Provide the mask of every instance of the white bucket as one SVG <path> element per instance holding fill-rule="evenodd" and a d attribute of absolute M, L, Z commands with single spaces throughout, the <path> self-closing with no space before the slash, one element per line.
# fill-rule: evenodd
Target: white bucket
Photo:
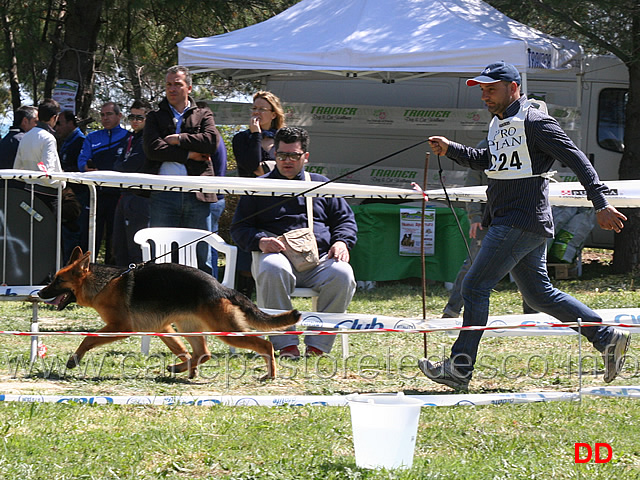
<path fill-rule="evenodd" d="M 419 416 L 423 401 L 405 396 L 402 392 L 397 394 L 353 394 L 346 397 L 350 407 L 356 463 L 358 467 L 371 469 L 380 468 L 411 468 L 413 461 Z"/>

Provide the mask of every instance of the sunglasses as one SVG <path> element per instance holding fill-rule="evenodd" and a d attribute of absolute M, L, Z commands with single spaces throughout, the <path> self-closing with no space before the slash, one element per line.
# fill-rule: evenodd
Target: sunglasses
<path fill-rule="evenodd" d="M 139 115 L 131 114 L 126 118 L 130 121 L 144 121 L 146 117 L 143 115 Z"/>
<path fill-rule="evenodd" d="M 306 153 L 304 152 L 300 153 L 294 152 L 276 152 L 275 156 L 277 160 L 284 161 L 288 159 L 292 160 L 293 161 L 299 161 L 301 157 Z"/>

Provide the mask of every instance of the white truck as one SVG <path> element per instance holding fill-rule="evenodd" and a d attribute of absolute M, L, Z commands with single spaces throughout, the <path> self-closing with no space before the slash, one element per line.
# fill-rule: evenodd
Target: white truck
<path fill-rule="evenodd" d="M 479 87 L 467 87 L 465 82 L 470 75 L 443 76 L 434 75 L 388 83 L 361 78 L 284 80 L 269 76 L 262 87 L 279 96 L 285 105 L 287 124 L 303 126 L 311 133 L 309 170 L 333 178 L 424 140 L 430 135 L 442 135 L 466 145 L 476 145 L 485 137 L 490 117 L 481 100 Z M 624 118 L 629 73 L 623 63 L 614 56 L 584 56 L 581 67 L 559 71 L 538 69 L 523 79 L 523 90 L 528 96 L 544 101 L 549 111 L 592 162 L 602 180 L 616 180 L 623 148 Z M 347 182 L 406 187 L 414 181 L 422 185 L 427 144 L 423 144 L 345 178 Z M 250 114 L 246 105 L 213 102 L 212 107 L 218 124 L 245 124 Z M 464 181 L 466 170 L 446 158 L 440 158 L 447 186 L 461 186 Z M 613 234 L 595 228 L 587 242 L 590 246 L 609 248 L 613 247 Z M 439 188 L 438 161 L 432 154 L 428 169 L 428 188 Z M 577 181 L 575 174 L 562 165 L 556 162 L 556 181 Z"/>
<path fill-rule="evenodd" d="M 436 134 L 473 146 L 485 138 L 489 117 L 480 99 L 479 87 L 467 87 L 465 82 L 468 77 L 451 77 L 434 76 L 390 84 L 352 79 L 336 80 L 270 81 L 264 86 L 289 104 L 304 104 L 306 115 L 301 115 L 301 122 L 311 134 L 310 167 L 330 176 L 351 167 L 363 165 Z M 545 101 L 550 114 L 558 119 L 565 130 L 592 162 L 602 180 L 616 180 L 623 149 L 624 119 L 629 74 L 623 63 L 613 56 L 585 56 L 581 70 L 540 72 L 527 78 L 523 88 L 529 96 Z M 405 186 L 412 180 L 422 184 L 426 145 L 421 145 L 389 159 L 348 180 L 367 183 Z M 447 185 L 461 185 L 464 177 L 464 169 L 448 159 L 441 158 Z M 587 245 L 612 248 L 613 235 L 596 227 L 587 241 Z M 432 155 L 429 164 L 428 183 L 430 188 L 439 188 L 437 159 Z M 557 162 L 554 167 L 558 172 L 554 178 L 559 181 L 578 181 L 572 171 Z"/>

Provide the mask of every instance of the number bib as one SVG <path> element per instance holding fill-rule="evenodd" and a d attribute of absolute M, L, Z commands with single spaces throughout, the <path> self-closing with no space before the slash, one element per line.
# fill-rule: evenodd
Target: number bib
<path fill-rule="evenodd" d="M 540 175 L 533 173 L 532 164 L 527 145 L 524 123 L 527 111 L 531 106 L 530 101 L 525 101 L 515 116 L 500 120 L 497 116 L 493 118 L 490 124 L 487 138 L 489 151 L 491 156 L 490 167 L 485 172 L 489 178 L 505 180 L 531 177 Z"/>

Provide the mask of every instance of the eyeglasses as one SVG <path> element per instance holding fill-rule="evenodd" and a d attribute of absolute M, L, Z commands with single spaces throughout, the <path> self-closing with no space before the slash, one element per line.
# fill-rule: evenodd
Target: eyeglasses
<path fill-rule="evenodd" d="M 284 161 L 288 159 L 294 161 L 299 161 L 301 157 L 306 153 L 304 152 L 299 153 L 297 152 L 276 152 L 276 156 L 275 154 L 276 159 L 280 161 Z"/>
<path fill-rule="evenodd" d="M 144 121 L 146 117 L 143 115 L 129 114 L 127 118 L 130 121 Z"/>
<path fill-rule="evenodd" d="M 274 110 L 270 109 L 261 107 L 257 107 L 253 106 L 252 108 L 251 106 L 251 111 L 256 112 L 264 113 L 265 112 L 271 112 Z"/>

